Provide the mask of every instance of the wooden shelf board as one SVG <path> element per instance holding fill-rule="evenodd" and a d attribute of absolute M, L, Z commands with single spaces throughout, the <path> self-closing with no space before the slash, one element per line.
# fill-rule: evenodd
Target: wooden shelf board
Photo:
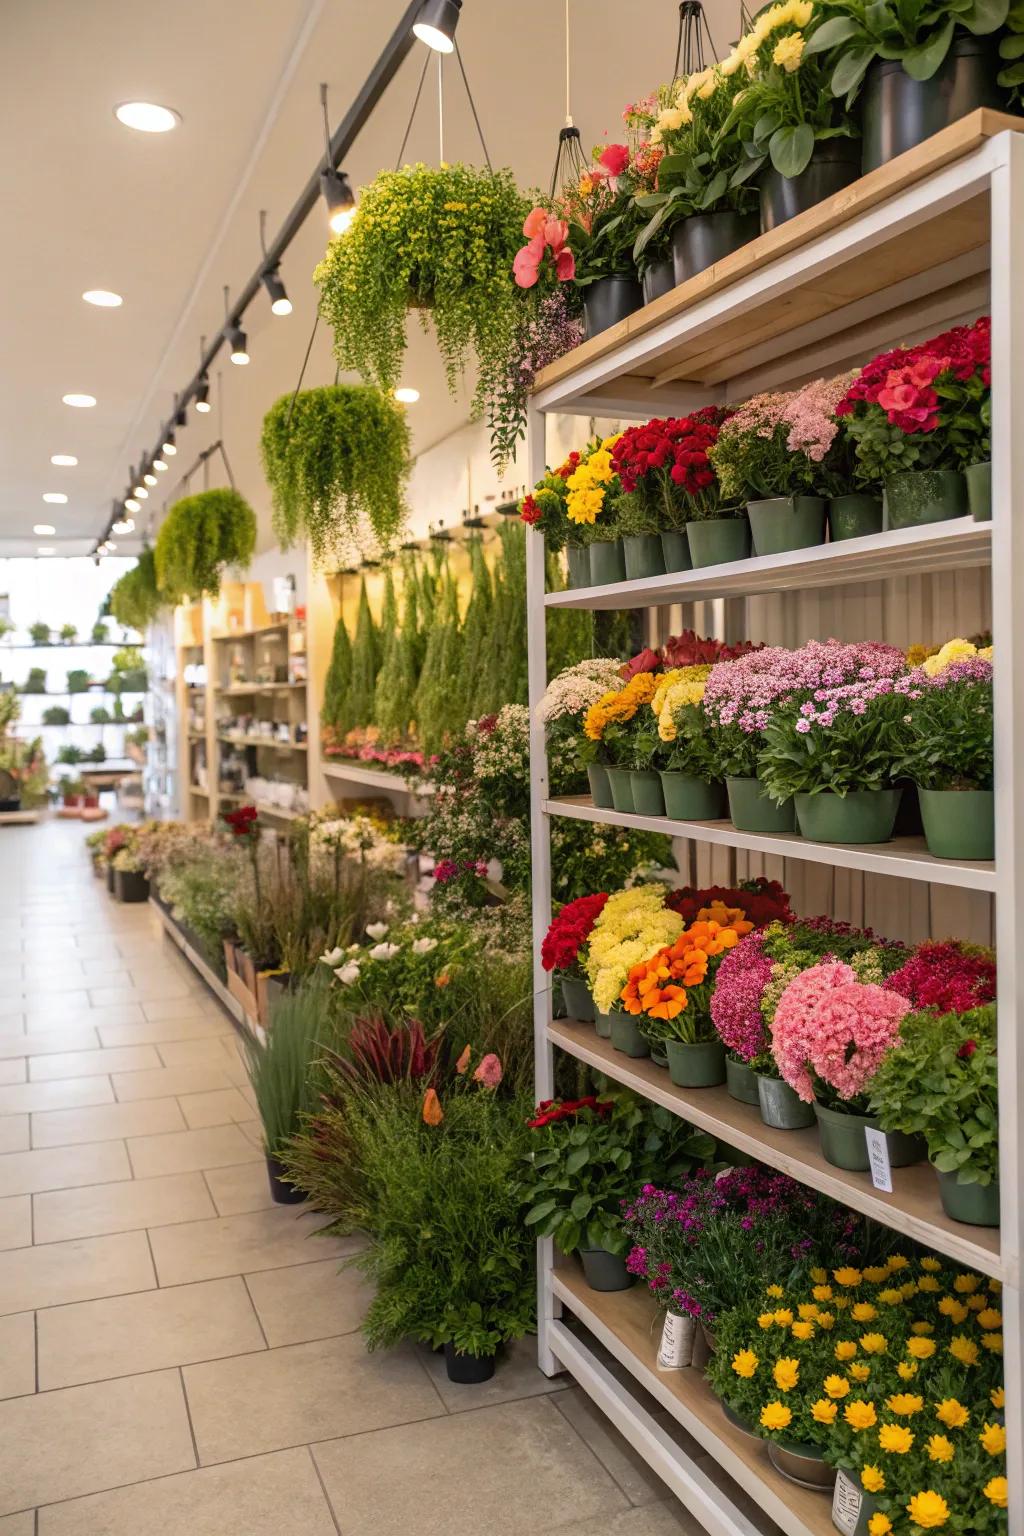
<path fill-rule="evenodd" d="M 213 692 L 221 697 L 241 697 L 250 696 L 257 693 L 270 693 L 287 691 L 301 688 L 305 689 L 307 685 L 305 680 L 296 681 L 265 683 L 237 684 L 225 687 L 215 686 Z"/>
<path fill-rule="evenodd" d="M 556 1046 L 748 1155 L 928 1246 L 969 1267 L 1003 1278 L 999 1230 L 962 1224 L 949 1219 L 942 1210 L 936 1176 L 927 1162 L 893 1171 L 894 1192 L 890 1196 L 874 1189 L 867 1173 L 851 1173 L 828 1164 L 821 1153 L 817 1127 L 799 1131 L 777 1130 L 764 1124 L 757 1110 L 730 1097 L 725 1086 L 684 1091 L 672 1084 L 667 1071 L 646 1058 L 632 1059 L 617 1051 L 588 1024 L 560 1019 L 549 1025 L 548 1036 Z"/>
<path fill-rule="evenodd" d="M 210 798 L 210 792 L 206 789 L 199 786 L 191 782 L 188 786 L 190 793 L 205 798 Z"/>
<path fill-rule="evenodd" d="M 286 618 L 251 628 L 214 634 L 210 638 L 215 642 L 222 642 L 243 640 L 281 630 L 287 630 L 291 621 Z"/>
<path fill-rule="evenodd" d="M 977 523 L 966 517 L 942 523 L 830 543 L 778 555 L 759 557 L 646 579 L 550 593 L 544 599 L 548 608 L 606 610 L 655 606 L 718 598 L 743 597 L 954 570 L 991 563 L 991 523 Z"/>
<path fill-rule="evenodd" d="M 399 773 L 370 767 L 364 764 L 335 759 L 329 759 L 322 762 L 321 767 L 325 775 L 364 785 L 420 796 L 430 793 L 430 789 L 406 778 Z"/>
<path fill-rule="evenodd" d="M 216 740 L 233 745 L 248 746 L 291 752 L 308 752 L 308 743 L 287 743 L 269 739 L 254 738 L 243 735 L 219 735 Z"/>
<path fill-rule="evenodd" d="M 265 815 L 290 821 L 301 819 L 306 813 L 278 807 L 266 802 L 251 800 L 259 815 Z"/>

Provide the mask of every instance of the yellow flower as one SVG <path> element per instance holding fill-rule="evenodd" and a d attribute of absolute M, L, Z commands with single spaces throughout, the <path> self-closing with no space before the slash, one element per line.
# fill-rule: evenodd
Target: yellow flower
<path fill-rule="evenodd" d="M 986 1309 L 989 1298 L 982 1293 L 978 1293 L 968 1297 L 965 1304 L 972 1310 L 979 1314 Z"/>
<path fill-rule="evenodd" d="M 930 1436 L 925 1447 L 927 1454 L 932 1461 L 947 1463 L 952 1461 L 955 1453 L 953 1443 L 944 1435 L 936 1433 Z"/>
<path fill-rule="evenodd" d="M 858 1383 L 862 1384 L 868 1380 L 870 1375 L 870 1366 L 865 1363 L 854 1362 L 848 1368 L 848 1373 L 850 1377 Z"/>
<path fill-rule="evenodd" d="M 834 1353 L 837 1360 L 846 1361 L 853 1359 L 857 1353 L 857 1344 L 851 1340 L 840 1340 L 835 1344 Z"/>
<path fill-rule="evenodd" d="M 999 1332 L 984 1333 L 981 1338 L 982 1346 L 987 1350 L 993 1353 L 1002 1354 L 1003 1350 L 1003 1334 Z"/>
<path fill-rule="evenodd" d="M 799 33 L 794 33 L 781 38 L 774 49 L 772 56 L 772 61 L 787 73 L 792 73 L 799 67 L 803 54 L 805 43 L 804 37 Z"/>
<path fill-rule="evenodd" d="M 923 664 L 923 670 L 928 677 L 937 675 L 955 662 L 972 658 L 979 654 L 978 649 L 971 642 L 961 638 L 957 638 L 946 642 L 935 655 L 928 657 Z"/>
<path fill-rule="evenodd" d="M 948 1428 L 961 1428 L 968 1422 L 969 1412 L 956 1398 L 949 1398 L 941 1401 L 936 1408 L 936 1417 Z"/>
<path fill-rule="evenodd" d="M 819 1423 L 829 1425 L 835 1421 L 838 1413 L 837 1404 L 826 1399 L 819 1399 L 813 1404 L 811 1409 L 813 1419 Z"/>
<path fill-rule="evenodd" d="M 799 1380 L 799 1362 L 791 1357 L 782 1357 L 774 1364 L 773 1375 L 776 1386 L 782 1391 L 788 1391 L 795 1387 Z"/>
<path fill-rule="evenodd" d="M 826 1284 L 817 1284 L 812 1291 L 812 1296 L 816 1302 L 822 1302 L 831 1301 L 833 1294 L 832 1287 Z"/>
<path fill-rule="evenodd" d="M 941 1272 L 941 1263 L 933 1257 L 923 1257 L 920 1261 L 920 1266 L 923 1270 L 933 1273 Z"/>
<path fill-rule="evenodd" d="M 1002 1291 L 1002 1282 L 994 1277 L 988 1280 L 987 1288 L 990 1295 L 995 1296 L 1001 1295 Z"/>
<path fill-rule="evenodd" d="M 911 1332 L 916 1336 L 925 1336 L 934 1333 L 934 1325 L 926 1321 L 919 1321 L 911 1324 Z"/>
<path fill-rule="evenodd" d="M 862 1281 L 862 1272 L 852 1267 L 846 1266 L 835 1270 L 833 1277 L 838 1285 L 848 1288 L 858 1286 Z"/>
<path fill-rule="evenodd" d="M 809 1321 L 797 1321 L 792 1324 L 791 1331 L 793 1337 L 800 1341 L 806 1341 L 813 1337 L 815 1332 L 814 1324 Z"/>
<path fill-rule="evenodd" d="M 962 1335 L 956 1335 L 949 1344 L 949 1353 L 956 1359 L 965 1365 L 972 1366 L 977 1363 L 979 1356 L 978 1346 L 971 1340 Z"/>
<path fill-rule="evenodd" d="M 833 1307 L 837 1310 L 844 1310 L 850 1307 L 850 1299 L 842 1294 L 834 1296 L 832 1303 Z"/>
<path fill-rule="evenodd" d="M 784 1290 L 779 1284 L 771 1284 L 766 1289 L 766 1295 L 774 1299 L 782 1299 L 784 1296 Z"/>
<path fill-rule="evenodd" d="M 816 1266 L 811 1268 L 810 1273 L 811 1280 L 817 1285 L 824 1285 L 827 1281 L 827 1271 L 822 1267 Z"/>
<path fill-rule="evenodd" d="M 791 1409 L 777 1401 L 763 1406 L 760 1415 L 760 1423 L 763 1428 L 770 1430 L 783 1430 L 790 1424 L 792 1417 Z"/>
<path fill-rule="evenodd" d="M 733 1371 L 742 1378 L 748 1379 L 753 1376 L 759 1364 L 759 1358 L 751 1349 L 741 1349 L 733 1358 L 731 1363 Z"/>
<path fill-rule="evenodd" d="M 914 1379 L 918 1372 L 919 1366 L 915 1363 L 903 1361 L 897 1365 L 897 1373 L 902 1381 L 908 1382 Z"/>
<path fill-rule="evenodd" d="M 918 1286 L 917 1282 L 913 1280 L 908 1280 L 900 1289 L 900 1295 L 903 1300 L 909 1300 L 918 1292 Z"/>
<path fill-rule="evenodd" d="M 989 1481 L 983 1489 L 984 1496 L 999 1508 L 1006 1508 L 1008 1501 L 1008 1484 L 1005 1476 L 996 1476 Z"/>
<path fill-rule="evenodd" d="M 833 1374 L 825 1378 L 824 1389 L 828 1396 L 835 1399 L 841 1399 L 848 1395 L 850 1389 L 849 1382 L 843 1377 Z"/>
<path fill-rule="evenodd" d="M 819 1314 L 819 1308 L 815 1302 L 799 1304 L 797 1310 L 799 1318 L 804 1321 L 815 1321 Z"/>
<path fill-rule="evenodd" d="M 1004 1453 L 1006 1448 L 1006 1434 L 1005 1427 L 999 1423 L 991 1424 L 986 1423 L 979 1437 L 979 1442 L 984 1450 L 991 1455 L 999 1455 Z"/>
<path fill-rule="evenodd" d="M 868 1493 L 875 1493 L 883 1491 L 885 1487 L 885 1476 L 881 1469 L 871 1464 L 866 1464 L 861 1469 L 860 1475 L 862 1486 Z"/>
<path fill-rule="evenodd" d="M 941 1284 L 934 1276 L 926 1275 L 919 1278 L 918 1283 L 918 1290 L 923 1293 L 937 1293 L 941 1288 Z"/>
<path fill-rule="evenodd" d="M 981 1282 L 978 1276 L 969 1272 L 956 1275 L 952 1286 L 958 1294 L 969 1295 L 977 1291 Z"/>
<path fill-rule="evenodd" d="M 886 1262 L 886 1267 L 891 1274 L 909 1267 L 909 1260 L 904 1256 L 900 1254 L 894 1254 L 889 1256 Z"/>
<path fill-rule="evenodd" d="M 868 1333 L 861 1336 L 860 1343 L 861 1347 L 867 1354 L 880 1354 L 885 1353 L 887 1346 L 886 1338 L 878 1333 Z"/>
<path fill-rule="evenodd" d="M 948 1520 L 950 1511 L 945 1499 L 940 1495 L 930 1490 L 925 1490 L 912 1496 L 906 1508 L 912 1522 L 922 1529 L 930 1529 L 942 1527 Z"/>
<path fill-rule="evenodd" d="M 819 1312 L 817 1320 L 819 1328 L 827 1331 L 831 1329 L 834 1325 L 835 1320 L 833 1315 L 828 1312 Z"/>
<path fill-rule="evenodd" d="M 950 1318 L 957 1324 L 963 1323 L 969 1315 L 968 1308 L 951 1296 L 944 1296 L 938 1304 L 938 1309 L 941 1314 Z"/>
<path fill-rule="evenodd" d="M 870 1322 L 876 1319 L 878 1315 L 877 1309 L 873 1304 L 862 1302 L 854 1305 L 851 1311 L 851 1315 L 854 1320 L 860 1322 Z"/>
<path fill-rule="evenodd" d="M 873 1514 L 868 1521 L 868 1528 L 869 1536 L 889 1536 L 893 1528 L 888 1516 L 879 1511 Z"/>
<path fill-rule="evenodd" d="M 846 1405 L 844 1412 L 844 1418 L 849 1427 L 856 1431 L 860 1431 L 873 1427 L 877 1420 L 876 1410 L 872 1402 L 861 1400 L 853 1400 Z"/>
<path fill-rule="evenodd" d="M 581 196 L 586 197 L 590 196 L 594 188 L 594 180 L 589 176 L 585 176 L 580 179 L 578 186 L 578 191 Z"/>
<path fill-rule="evenodd" d="M 774 1325 L 774 1314 L 769 1312 L 760 1314 L 757 1319 L 758 1323 L 762 1330 L 766 1330 Z"/>
<path fill-rule="evenodd" d="M 993 1406 L 997 1409 L 1003 1409 L 1005 1405 L 1005 1392 L 1004 1387 L 1000 1386 L 993 1389 L 990 1394 L 990 1399 Z"/>
<path fill-rule="evenodd" d="M 775 1321 L 778 1325 L 788 1327 L 794 1320 L 792 1310 L 785 1308 L 777 1310 L 774 1315 Z"/>
<path fill-rule="evenodd" d="M 864 1277 L 870 1284 L 883 1284 L 889 1277 L 890 1272 L 887 1266 L 869 1266 L 864 1269 Z"/>
<path fill-rule="evenodd" d="M 878 1300 L 887 1305 L 899 1305 L 904 1299 L 903 1293 L 902 1289 L 889 1287 L 879 1292 Z"/>
<path fill-rule="evenodd" d="M 921 1411 L 925 1403 L 921 1396 L 909 1393 L 894 1394 L 886 1399 L 886 1407 L 892 1412 L 902 1416 L 911 1416 Z"/>
<path fill-rule="evenodd" d="M 931 1358 L 936 1350 L 936 1345 L 933 1339 L 925 1337 L 911 1337 L 907 1343 L 907 1352 L 916 1360 L 925 1360 Z"/>
<path fill-rule="evenodd" d="M 915 1438 L 912 1432 L 902 1425 L 892 1424 L 883 1424 L 879 1431 L 879 1445 L 882 1450 L 897 1454 L 906 1454 L 911 1450 Z"/>

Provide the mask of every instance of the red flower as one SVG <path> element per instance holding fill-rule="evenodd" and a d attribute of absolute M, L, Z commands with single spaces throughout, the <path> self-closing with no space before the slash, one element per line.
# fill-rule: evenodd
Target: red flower
<path fill-rule="evenodd" d="M 619 675 L 627 682 L 635 676 L 642 673 L 653 673 L 658 671 L 662 664 L 658 652 L 646 647 L 621 667 Z"/>
<path fill-rule="evenodd" d="M 543 512 L 530 492 L 523 500 L 520 506 L 520 517 L 523 522 L 532 525 L 540 521 L 543 516 Z"/>
<path fill-rule="evenodd" d="M 232 831 L 235 837 L 242 838 L 257 834 L 258 811 L 254 806 L 243 806 L 232 811 L 223 813 L 223 818 Z"/>
<path fill-rule="evenodd" d="M 539 1129 L 558 1122 L 574 1118 L 580 1111 L 589 1110 L 602 1117 L 611 1112 L 613 1105 L 607 1101 L 600 1101 L 592 1095 L 576 1100 L 559 1101 L 555 1100 L 542 1101 L 538 1104 L 535 1118 L 527 1122 L 528 1128 Z"/>
<path fill-rule="evenodd" d="M 957 1053 L 958 1059 L 970 1059 L 975 1053 L 977 1048 L 977 1044 L 975 1040 L 969 1039 L 962 1044 Z"/>
<path fill-rule="evenodd" d="M 718 901 L 728 907 L 740 907 L 756 929 L 773 922 L 791 923 L 795 916 L 790 906 L 790 897 L 779 882 L 760 876 L 735 888 L 717 886 L 706 888 L 683 887 L 672 892 L 666 897 L 665 906 L 678 913 L 688 925 L 696 920 L 698 911 Z"/>
<path fill-rule="evenodd" d="M 612 176 L 618 176 L 624 173 L 629 163 L 629 150 L 626 145 L 618 144 L 610 144 L 604 149 L 599 157 L 599 164 Z"/>
<path fill-rule="evenodd" d="M 597 917 L 608 899 L 606 892 L 582 897 L 566 904 L 552 922 L 541 946 L 542 964 L 545 970 L 567 970 L 576 964 L 580 948 L 588 939 Z"/>

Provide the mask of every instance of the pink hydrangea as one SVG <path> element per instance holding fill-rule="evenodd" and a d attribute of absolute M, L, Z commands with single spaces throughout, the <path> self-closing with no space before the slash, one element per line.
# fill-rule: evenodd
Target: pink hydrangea
<path fill-rule="evenodd" d="M 865 1092 L 886 1053 L 899 1043 L 899 1027 L 913 1005 L 902 995 L 877 985 L 857 982 L 853 968 L 841 962 L 825 961 L 799 974 L 786 988 L 777 1005 L 772 1030 L 772 1050 L 782 1076 L 805 1102 L 814 1100 L 814 1076 L 830 1087 L 843 1101 L 850 1101 Z"/>
<path fill-rule="evenodd" d="M 772 974 L 773 962 L 764 952 L 764 933 L 755 930 L 740 941 L 721 961 L 717 969 L 710 1007 L 712 1021 L 727 1050 L 748 1063 L 764 1052 L 768 1044 L 761 1008 L 761 1000 Z"/>

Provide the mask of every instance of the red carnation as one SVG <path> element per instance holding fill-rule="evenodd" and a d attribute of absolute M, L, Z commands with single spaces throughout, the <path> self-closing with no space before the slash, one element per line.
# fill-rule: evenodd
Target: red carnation
<path fill-rule="evenodd" d="M 969 1039 L 962 1044 L 957 1053 L 958 1059 L 970 1059 L 975 1053 L 977 1048 L 977 1044 L 975 1040 Z"/>

